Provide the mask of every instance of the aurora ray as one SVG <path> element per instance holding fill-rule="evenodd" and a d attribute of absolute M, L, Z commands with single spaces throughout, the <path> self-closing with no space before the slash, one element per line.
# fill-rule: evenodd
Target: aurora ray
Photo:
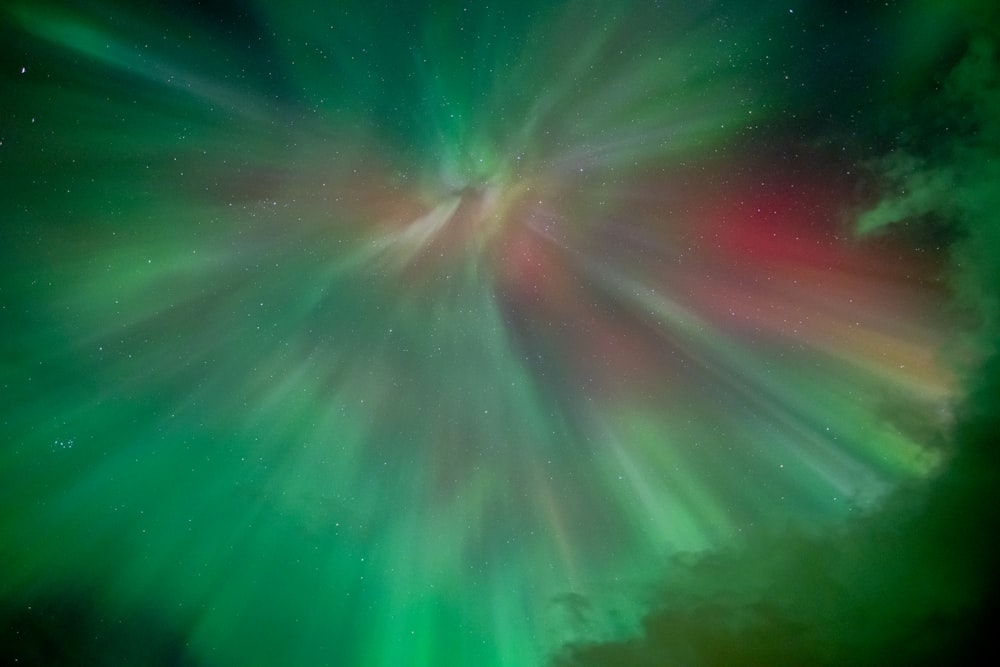
<path fill-rule="evenodd" d="M 345 3 L 132 9 L 123 3 L 15 3 L 3 13 L 5 117 L 2 132 L 4 372 L 0 581 L 7 616 L 25 624 L 24 602 L 81 596 L 111 619 L 154 613 L 158 623 L 190 664 L 533 665 L 568 657 L 564 647 L 621 641 L 642 631 L 650 587 L 680 563 L 728 552 L 749 536 L 793 534 L 788 543 L 829 538 L 880 515 L 902 489 L 929 487 L 949 470 L 964 372 L 986 354 L 971 340 L 976 315 L 953 305 L 947 243 L 929 244 L 890 225 L 939 208 L 952 172 L 927 170 L 923 193 L 865 209 L 864 168 L 884 153 L 836 144 L 838 108 L 817 111 L 799 34 L 887 16 L 832 17 L 810 2 L 763 12 L 737 3 L 606 3 L 459 6 L 413 3 L 392 10 Z M 884 53 L 821 55 L 811 64 L 844 86 Z"/>

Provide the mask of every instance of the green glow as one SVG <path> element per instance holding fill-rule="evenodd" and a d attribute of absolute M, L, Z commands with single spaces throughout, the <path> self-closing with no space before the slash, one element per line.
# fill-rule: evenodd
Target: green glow
<path fill-rule="evenodd" d="M 957 457 L 956 412 L 996 330 L 995 269 L 995 197 L 995 53 L 990 39 L 976 40 L 940 95 L 973 107 L 983 134 L 947 151 L 846 152 L 837 142 L 843 99 L 818 112 L 810 66 L 841 87 L 877 70 L 867 49 L 837 58 L 800 36 L 855 25 L 810 2 L 774 10 L 723 2 L 686 10 L 679 3 L 584 2 L 454 6 L 436 1 L 381 9 L 362 3 L 237 3 L 228 10 L 22 2 L 2 11 L 4 118 L 0 124 L 3 418 L 0 431 L 0 620 L 19 628 L 46 604 L 56 629 L 81 605 L 98 619 L 150 619 L 120 636 L 104 627 L 64 641 L 87 660 L 149 650 L 168 662 L 168 647 L 198 664 L 518 666 L 587 658 L 586 645 L 623 649 L 656 625 L 662 585 L 683 601 L 721 599 L 755 608 L 774 573 L 756 562 L 742 579 L 730 571 L 769 548 L 798 578 L 810 545 L 876 529 L 909 492 L 930 493 Z M 845 192 L 862 191 L 861 165 L 898 190 L 853 217 L 854 239 L 841 223 L 862 207 Z M 938 215 L 967 234 L 937 245 L 914 243 L 903 229 Z M 887 29 L 928 25 L 927 8 L 893 19 L 873 11 L 857 18 Z M 794 597 L 774 603 L 820 624 L 830 619 Z M 923 79 L 924 61 L 896 88 L 900 95 Z M 966 33 L 960 26 L 931 36 L 939 44 Z M 723 572 L 735 590 L 698 574 Z M 977 318 L 942 317 L 970 305 Z M 744 609 L 733 627 L 757 621 Z M 957 375 L 946 355 L 963 359 Z"/>

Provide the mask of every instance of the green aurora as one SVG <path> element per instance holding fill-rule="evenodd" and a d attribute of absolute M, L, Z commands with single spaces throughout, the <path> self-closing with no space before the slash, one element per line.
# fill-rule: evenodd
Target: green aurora
<path fill-rule="evenodd" d="M 1000 299 L 1000 11 L 987 2 L 839 3 L 638 2 L 494 3 L 184 3 L 70 2 L 9 2 L 0 11 L 0 557 L 0 656 L 17 664 L 462 666 L 881 665 L 961 664 L 990 645 L 996 593 Z"/>

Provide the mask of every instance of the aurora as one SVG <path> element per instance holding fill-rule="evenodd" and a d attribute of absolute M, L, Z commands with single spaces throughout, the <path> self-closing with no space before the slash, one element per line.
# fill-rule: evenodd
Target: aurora
<path fill-rule="evenodd" d="M 0 13 L 4 115 L 0 129 L 3 420 L 0 445 L 0 604 L 5 652 L 30 664 L 543 665 L 939 664 L 986 644 L 983 623 L 993 603 L 996 453 L 997 228 L 998 11 L 974 2 L 846 9 L 805 1 L 763 9 L 743 3 L 587 2 L 412 3 L 379 9 L 364 3 L 130 3 L 14 2 Z"/>

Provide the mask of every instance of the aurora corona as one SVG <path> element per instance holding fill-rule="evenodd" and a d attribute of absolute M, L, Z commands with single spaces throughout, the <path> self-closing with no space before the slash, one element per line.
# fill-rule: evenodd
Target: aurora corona
<path fill-rule="evenodd" d="M 989 187 L 997 136 L 986 129 L 996 98 L 994 12 L 967 1 L 951 9 L 836 9 L 809 1 L 763 9 L 738 3 L 585 2 L 411 3 L 380 9 L 361 3 L 150 3 L 15 2 L 0 11 L 4 116 L 1 124 L 4 402 L 0 464 L 0 592 L 10 651 L 55 662 L 70 655 L 117 664 L 294 665 L 875 664 L 942 607 L 975 616 L 974 584 L 914 584 L 910 606 L 831 593 L 840 577 L 892 580 L 875 543 L 905 524 L 894 555 L 909 564 L 926 555 L 918 537 L 962 461 L 994 335 L 989 242 Z M 921 144 L 936 122 L 907 111 L 933 78 L 943 107 L 965 105 L 955 150 Z M 941 58 L 911 56 L 906 27 L 921 26 Z M 880 610 L 865 631 L 850 632 L 848 606 Z M 85 624 L 56 647 L 38 627 Z M 933 556 L 935 582 L 962 568 Z M 957 632 L 926 649 L 947 653 Z M 818 629 L 792 641 L 794 622 Z"/>

